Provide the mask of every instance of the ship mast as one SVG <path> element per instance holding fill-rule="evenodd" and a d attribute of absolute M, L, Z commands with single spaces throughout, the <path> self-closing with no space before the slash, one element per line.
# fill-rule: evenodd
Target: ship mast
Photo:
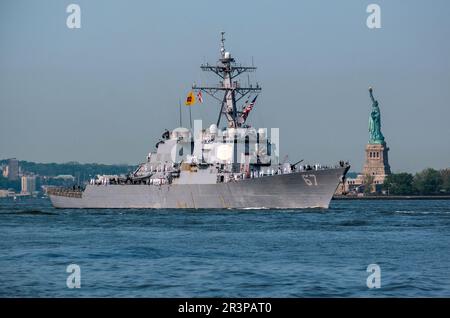
<path fill-rule="evenodd" d="M 217 125 L 219 127 L 222 115 L 226 118 L 229 128 L 234 128 L 241 127 L 244 122 L 241 118 L 242 110 L 238 110 L 237 104 L 244 97 L 251 93 L 258 93 L 261 91 L 261 87 L 257 83 L 255 88 L 250 84 L 246 87 L 242 87 L 237 79 L 237 77 L 246 72 L 252 72 L 256 70 L 256 67 L 252 66 L 245 66 L 235 63 L 235 59 L 231 56 L 230 52 L 225 50 L 225 40 L 224 36 L 225 32 L 221 32 L 221 42 L 220 53 L 221 57 L 216 65 L 202 64 L 200 68 L 204 71 L 209 71 L 214 73 L 221 78 L 219 86 L 199 86 L 193 85 L 191 89 L 198 91 L 202 91 L 219 101 L 221 105 Z M 217 96 L 223 94 L 223 98 Z"/>

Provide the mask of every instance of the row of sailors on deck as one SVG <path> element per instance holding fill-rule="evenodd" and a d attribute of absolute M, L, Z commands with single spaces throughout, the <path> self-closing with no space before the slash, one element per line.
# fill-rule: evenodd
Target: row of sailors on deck
<path fill-rule="evenodd" d="M 153 166 L 153 165 L 147 166 L 149 165 L 145 165 L 145 164 L 140 167 L 139 172 L 169 172 L 174 170 L 175 166 L 175 164 L 173 163 L 168 163 L 166 164 L 162 164 Z"/>
<path fill-rule="evenodd" d="M 320 164 L 316 164 L 312 166 L 310 165 L 302 165 L 298 166 L 298 170 L 300 171 L 315 170 L 319 170 L 323 168 L 327 168 L 326 166 L 324 167 Z"/>
<path fill-rule="evenodd" d="M 91 178 L 89 183 L 91 184 L 89 185 L 106 185 L 110 184 L 110 180 L 106 178 L 98 179 Z"/>
<path fill-rule="evenodd" d="M 291 170 L 287 168 L 282 169 L 280 168 L 276 169 L 278 170 L 268 168 L 270 169 L 263 170 L 265 169 L 257 170 L 253 170 L 247 173 L 238 173 L 228 174 L 224 175 L 222 181 L 225 182 L 236 181 L 242 179 L 246 179 L 251 178 L 249 179 L 257 178 L 265 176 L 272 176 L 278 174 L 286 174 L 291 172 Z"/>
<path fill-rule="evenodd" d="M 236 181 L 242 179 L 246 179 L 250 178 L 250 179 L 262 177 L 267 176 L 271 176 L 283 174 L 288 174 L 292 172 L 291 168 L 285 167 L 282 169 L 280 166 L 277 170 L 269 168 L 265 170 L 263 169 L 259 170 L 253 170 L 248 173 L 237 173 L 226 175 L 221 180 L 224 182 Z M 319 170 L 323 168 L 319 163 L 311 167 L 310 165 L 304 166 L 300 166 L 299 169 L 300 171 L 311 170 Z"/>
<path fill-rule="evenodd" d="M 169 182 L 170 181 L 165 178 L 155 178 L 153 179 L 149 179 L 148 181 L 142 180 L 140 180 L 138 184 L 160 185 L 161 185 L 169 183 Z M 107 185 L 111 184 L 109 179 L 107 178 L 104 178 L 100 179 L 90 179 L 90 184 L 93 185 Z"/>

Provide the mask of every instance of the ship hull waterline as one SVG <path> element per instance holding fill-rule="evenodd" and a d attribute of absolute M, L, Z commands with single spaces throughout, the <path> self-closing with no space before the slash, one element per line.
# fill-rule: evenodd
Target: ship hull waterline
<path fill-rule="evenodd" d="M 87 185 L 80 197 L 72 197 L 54 194 L 48 194 L 54 207 L 59 208 L 82 208 L 89 209 L 114 208 L 125 209 L 129 208 L 136 209 L 142 208 L 153 209 L 289 209 L 316 208 L 328 208 L 333 195 L 348 168 L 341 168 L 304 171 L 215 184 L 173 184 L 157 186 L 153 185 Z"/>

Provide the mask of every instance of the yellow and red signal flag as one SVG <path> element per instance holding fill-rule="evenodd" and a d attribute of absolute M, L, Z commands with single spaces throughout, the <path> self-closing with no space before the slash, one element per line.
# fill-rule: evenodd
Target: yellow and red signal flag
<path fill-rule="evenodd" d="M 196 101 L 194 93 L 191 90 L 188 94 L 188 96 L 186 98 L 185 105 L 188 106 L 194 105 Z"/>

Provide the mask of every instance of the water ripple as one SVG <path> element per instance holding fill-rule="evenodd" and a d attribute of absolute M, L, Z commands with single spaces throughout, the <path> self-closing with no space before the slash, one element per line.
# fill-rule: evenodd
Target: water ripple
<path fill-rule="evenodd" d="M 284 210 L 159 210 L 155 209 L 107 210 L 53 209 L 46 199 L 21 199 L 16 201 L 0 199 L 0 296 L 13 297 L 75 297 L 79 296 L 108 297 L 332 297 L 394 297 L 450 297 L 450 208 L 447 201 L 333 201 L 330 209 Z M 73 291 L 66 287 L 66 266 L 73 263 L 81 266 L 82 288 Z M 381 267 L 382 287 L 372 291 L 366 287 L 367 265 L 375 263 Z"/>

